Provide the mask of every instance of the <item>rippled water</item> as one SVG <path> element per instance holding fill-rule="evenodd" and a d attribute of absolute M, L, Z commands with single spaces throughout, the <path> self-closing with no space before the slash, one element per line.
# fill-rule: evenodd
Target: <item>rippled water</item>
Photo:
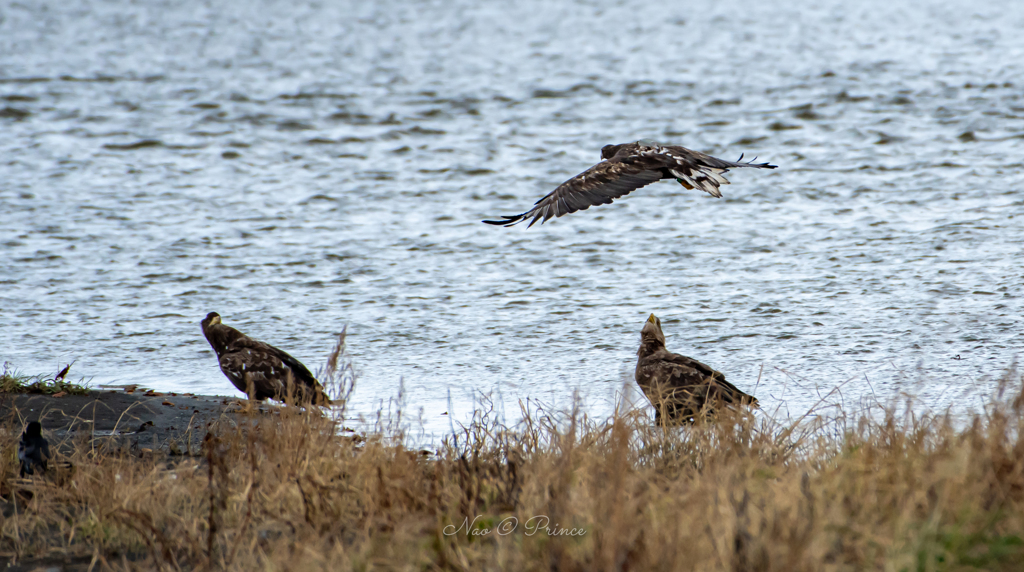
<path fill-rule="evenodd" d="M 76 359 L 74 370 L 98 383 L 137 382 L 161 389 L 233 394 L 197 325 L 207 312 L 318 367 L 344 324 L 361 378 L 355 399 L 364 411 L 395 394 L 402 378 L 410 408 L 421 408 L 428 425 L 441 425 L 449 391 L 462 404 L 475 390 L 500 392 L 507 407 L 526 396 L 559 405 L 579 389 L 594 413 L 604 414 L 633 371 L 639 329 L 650 311 L 662 317 L 671 348 L 721 368 L 741 388 L 754 391 L 768 410 L 801 412 L 839 383 L 846 401 L 911 389 L 936 406 L 958 403 L 1006 371 L 1023 346 L 1024 223 L 1024 3 L 930 2 L 604 2 L 108 2 L 67 0 L 0 4 L 0 357 L 33 374 Z M 723 200 L 661 182 L 615 203 L 529 229 L 483 226 L 480 219 L 521 212 L 555 186 L 598 160 L 601 145 L 646 137 L 732 158 L 746 152 L 781 166 L 777 171 L 734 171 Z"/>

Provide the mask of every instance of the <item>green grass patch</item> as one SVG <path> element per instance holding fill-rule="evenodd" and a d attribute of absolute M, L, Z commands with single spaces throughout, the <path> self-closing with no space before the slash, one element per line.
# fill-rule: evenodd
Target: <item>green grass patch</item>
<path fill-rule="evenodd" d="M 978 531 L 971 532 L 955 531 L 946 531 L 936 534 L 926 548 L 918 550 L 916 570 L 922 572 L 929 570 L 1019 570 L 1019 564 L 1024 556 L 1024 540 L 1016 534 L 1003 535 Z"/>
<path fill-rule="evenodd" d="M 71 364 L 61 371 L 49 376 L 45 374 L 33 375 L 22 374 L 9 363 L 5 361 L 0 377 L 0 393 L 14 393 L 51 395 L 59 393 L 64 393 L 74 395 L 85 395 L 89 393 L 88 385 L 82 377 L 78 382 L 65 381 L 66 376 Z"/>

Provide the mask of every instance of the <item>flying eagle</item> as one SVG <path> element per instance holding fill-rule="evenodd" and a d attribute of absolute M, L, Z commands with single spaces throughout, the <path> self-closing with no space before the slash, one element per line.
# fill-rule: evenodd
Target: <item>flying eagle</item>
<path fill-rule="evenodd" d="M 699 416 L 712 414 L 722 406 L 747 405 L 758 407 L 757 399 L 741 391 L 726 380 L 724 374 L 696 360 L 670 352 L 665 347 L 665 338 L 661 328 L 660 320 L 651 314 L 642 329 L 635 380 L 656 410 L 655 423 L 662 426 L 694 421 Z"/>
<path fill-rule="evenodd" d="M 607 204 L 637 189 L 663 179 L 674 179 L 687 189 L 698 188 L 717 198 L 722 197 L 719 187 L 730 182 L 722 175 L 730 169 L 744 167 L 774 169 L 778 167 L 765 163 L 742 162 L 743 156 L 736 162 L 725 161 L 706 154 L 679 146 L 662 145 L 644 140 L 638 142 L 604 146 L 601 152 L 603 161 L 558 186 L 554 191 L 537 201 L 532 209 L 519 215 L 502 216 L 502 220 L 486 220 L 482 222 L 508 227 L 530 218 L 529 227 L 539 220 L 545 222 L 553 217 L 559 217 L 597 205 Z"/>
<path fill-rule="evenodd" d="M 263 400 L 269 398 L 284 401 L 289 396 L 301 403 L 313 403 L 319 405 L 330 405 L 330 401 L 320 384 L 303 364 L 285 352 L 266 343 L 257 341 L 222 323 L 220 315 L 212 311 L 201 322 L 202 332 L 217 354 L 221 370 L 237 389 L 247 394 L 250 399 Z"/>

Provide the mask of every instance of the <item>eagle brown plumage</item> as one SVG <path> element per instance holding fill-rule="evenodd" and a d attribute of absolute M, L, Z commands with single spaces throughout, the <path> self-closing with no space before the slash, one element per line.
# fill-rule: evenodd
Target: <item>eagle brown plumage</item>
<path fill-rule="evenodd" d="M 742 405 L 758 407 L 758 400 L 740 390 L 726 380 L 724 374 L 694 359 L 670 352 L 665 347 L 665 338 L 661 328 L 660 320 L 651 314 L 641 331 L 641 339 L 635 376 L 637 383 L 656 410 L 655 423 L 663 426 L 695 421 L 699 417 L 712 414 L 723 407 Z"/>
<path fill-rule="evenodd" d="M 219 314 L 211 312 L 201 321 L 202 331 L 217 355 L 221 370 L 237 389 L 247 394 L 250 399 L 263 400 L 269 398 L 284 402 L 289 395 L 299 403 L 313 403 L 317 405 L 330 405 L 330 401 L 320 384 L 303 364 L 285 352 L 268 344 L 252 339 L 235 329 L 223 324 Z"/>
<path fill-rule="evenodd" d="M 501 220 L 486 220 L 482 222 L 494 225 L 511 226 L 530 218 L 528 228 L 538 221 L 542 222 L 594 206 L 606 204 L 635 190 L 663 179 L 674 179 L 687 189 L 698 188 L 717 198 L 721 197 L 720 186 L 730 182 L 722 175 L 730 169 L 745 167 L 773 169 L 778 167 L 765 163 L 742 162 L 743 156 L 736 162 L 725 161 L 706 154 L 679 146 L 663 145 L 646 140 L 633 143 L 606 145 L 602 150 L 602 161 L 557 187 L 554 191 L 537 201 L 532 209 L 519 215 L 503 216 Z"/>

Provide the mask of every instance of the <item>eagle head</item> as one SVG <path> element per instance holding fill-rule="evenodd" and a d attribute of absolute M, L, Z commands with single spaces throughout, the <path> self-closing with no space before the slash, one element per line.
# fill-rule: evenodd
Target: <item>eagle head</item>
<path fill-rule="evenodd" d="M 215 312 L 210 312 L 201 322 L 202 327 L 204 331 L 210 327 L 221 323 L 221 318 L 219 314 Z"/>
<path fill-rule="evenodd" d="M 622 146 L 623 148 L 623 144 L 616 145 L 611 144 L 603 146 L 601 153 L 603 161 L 609 159 L 615 156 L 615 155 Z"/>
<path fill-rule="evenodd" d="M 661 327 L 660 320 L 652 313 L 645 323 L 641 331 L 641 343 L 655 342 L 663 346 L 665 343 L 665 337 Z"/>

